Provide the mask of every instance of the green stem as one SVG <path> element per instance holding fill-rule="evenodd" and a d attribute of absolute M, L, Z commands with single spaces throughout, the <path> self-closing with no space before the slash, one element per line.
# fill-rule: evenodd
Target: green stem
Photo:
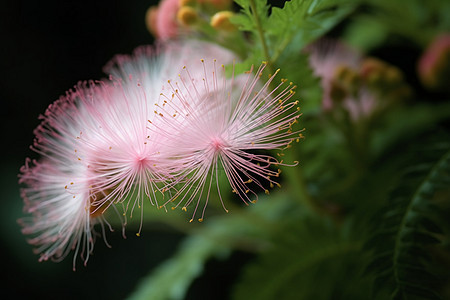
<path fill-rule="evenodd" d="M 268 48 L 261 22 L 257 13 L 256 5 L 255 0 L 250 0 L 250 6 L 253 13 L 254 20 L 263 49 L 265 59 L 267 62 L 267 67 L 270 73 L 273 74 L 274 70 L 272 64 L 271 58 L 270 57 Z"/>

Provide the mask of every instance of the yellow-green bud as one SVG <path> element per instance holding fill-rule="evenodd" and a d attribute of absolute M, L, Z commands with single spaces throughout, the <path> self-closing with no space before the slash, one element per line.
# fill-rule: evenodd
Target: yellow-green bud
<path fill-rule="evenodd" d="M 333 78 L 334 84 L 340 88 L 344 94 L 353 94 L 359 89 L 361 81 L 358 73 L 350 67 L 345 65 L 341 65 L 336 68 L 335 73 Z"/>
<path fill-rule="evenodd" d="M 182 6 L 178 11 L 177 15 L 177 19 L 179 23 L 185 26 L 189 26 L 194 24 L 198 21 L 198 16 L 197 12 L 194 8 L 187 6 Z"/>
<path fill-rule="evenodd" d="M 230 18 L 234 15 L 234 13 L 230 11 L 222 11 L 218 12 L 211 18 L 210 25 L 214 28 L 218 30 L 231 32 L 237 30 L 236 26 L 230 22 Z"/>
<path fill-rule="evenodd" d="M 187 6 L 191 6 L 195 5 L 197 1 L 195 0 L 179 0 L 179 5 L 180 7 Z"/>
<path fill-rule="evenodd" d="M 157 36 L 156 21 L 158 9 L 158 7 L 154 6 L 152 6 L 148 8 L 145 15 L 145 22 L 147 29 L 153 36 Z"/>

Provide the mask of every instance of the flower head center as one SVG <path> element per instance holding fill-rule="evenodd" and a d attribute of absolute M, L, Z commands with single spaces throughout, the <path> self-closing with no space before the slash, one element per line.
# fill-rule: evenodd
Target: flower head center
<path fill-rule="evenodd" d="M 145 169 L 149 167 L 150 163 L 150 159 L 149 161 L 148 157 L 142 156 L 140 156 L 135 158 L 135 167 L 139 170 Z"/>
<path fill-rule="evenodd" d="M 222 150 L 225 145 L 224 141 L 219 137 L 213 137 L 210 143 L 210 147 L 211 147 L 213 151 L 218 152 Z"/>

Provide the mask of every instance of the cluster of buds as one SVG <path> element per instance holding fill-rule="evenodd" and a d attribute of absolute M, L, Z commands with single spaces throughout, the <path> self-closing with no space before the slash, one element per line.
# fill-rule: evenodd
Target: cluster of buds
<path fill-rule="evenodd" d="M 349 47 L 339 43 L 327 41 L 320 41 L 319 43 L 310 47 L 310 63 L 316 75 L 321 78 L 322 85 L 324 94 L 323 99 L 323 105 L 324 111 L 332 113 L 339 111 L 344 111 L 352 121 L 356 121 L 360 119 L 369 119 L 381 112 L 395 103 L 407 98 L 411 93 L 410 88 L 405 81 L 402 72 L 396 67 L 378 59 L 370 57 L 364 57 Z"/>
<path fill-rule="evenodd" d="M 148 30 L 158 39 L 165 40 L 177 37 L 188 32 L 192 32 L 203 33 L 208 35 L 212 32 L 215 34 L 219 33 L 226 34 L 232 32 L 236 32 L 237 28 L 230 22 L 230 18 L 235 14 L 231 11 L 232 5 L 232 0 L 162 0 L 158 6 L 153 6 L 148 9 L 146 15 L 146 22 Z"/>
<path fill-rule="evenodd" d="M 365 85 L 373 92 L 377 94 L 380 98 L 391 99 L 395 102 L 395 99 L 404 99 L 409 97 L 411 92 L 410 87 L 406 84 L 404 76 L 400 69 L 376 58 L 366 58 L 362 63 L 360 70 L 360 75 Z"/>
<path fill-rule="evenodd" d="M 349 66 L 341 65 L 336 68 L 334 75 L 331 80 L 330 97 L 336 105 L 344 103 L 350 111 L 351 117 L 354 119 L 371 116 L 400 100 L 405 99 L 410 95 L 410 88 L 405 82 L 402 72 L 398 68 L 376 58 L 369 57 L 363 59 L 358 68 L 352 68 Z"/>

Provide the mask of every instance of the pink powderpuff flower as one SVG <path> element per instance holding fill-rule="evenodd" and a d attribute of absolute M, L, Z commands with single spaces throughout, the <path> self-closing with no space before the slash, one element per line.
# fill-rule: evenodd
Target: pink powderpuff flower
<path fill-rule="evenodd" d="M 94 225 L 100 222 L 103 233 L 106 225 L 110 227 L 102 213 L 105 207 L 99 207 L 93 211 L 94 194 L 90 187 L 93 176 L 92 171 L 85 165 L 78 163 L 77 146 L 77 141 L 76 137 L 79 133 L 77 126 L 77 118 L 81 116 L 70 91 L 67 96 L 62 97 L 50 106 L 42 117 L 42 121 L 35 131 L 36 137 L 32 149 L 43 156 L 39 161 L 27 159 L 21 170 L 19 183 L 27 185 L 20 191 L 25 203 L 24 211 L 32 215 L 18 220 L 23 227 L 22 233 L 33 236 L 29 241 L 32 245 L 36 246 L 35 251 L 40 254 L 40 261 L 51 259 L 58 261 L 62 260 L 71 250 L 75 250 L 74 261 L 74 270 L 77 255 L 79 252 L 86 264 L 93 249 L 96 235 Z"/>
<path fill-rule="evenodd" d="M 329 111 L 333 109 L 334 103 L 331 94 L 333 81 L 339 68 L 344 67 L 357 70 L 360 66 L 362 59 L 362 55 L 352 48 L 338 41 L 327 39 L 321 39 L 306 48 L 306 52 L 309 53 L 309 61 L 315 75 L 320 78 L 323 91 L 323 95 L 322 106 L 325 111 Z"/>
<path fill-rule="evenodd" d="M 26 186 L 21 190 L 25 203 L 25 211 L 31 215 L 20 220 L 24 234 L 31 235 L 30 243 L 36 246 L 36 252 L 41 253 L 41 260 L 62 260 L 71 250 L 75 250 L 74 265 L 79 253 L 86 263 L 93 249 L 96 234 L 94 230 L 95 224 L 100 224 L 104 236 L 105 226 L 111 228 L 103 215 L 110 207 L 117 212 L 116 203 L 123 204 L 124 217 L 129 208 L 132 214 L 136 207 L 142 208 L 145 199 L 150 199 L 150 203 L 158 206 L 156 193 L 164 193 L 159 186 L 171 177 L 163 166 L 167 160 L 164 149 L 170 144 L 163 135 L 148 130 L 147 123 L 154 118 L 154 108 L 168 75 L 174 76 L 183 68 L 178 63 L 198 55 L 222 54 L 226 57 L 231 57 L 227 52 L 205 43 L 187 43 L 160 47 L 157 51 L 149 47 L 140 48 L 134 57 L 118 56 L 107 67 L 111 74 L 110 81 L 81 82 L 48 108 L 35 132 L 36 137 L 32 149 L 43 157 L 39 160 L 27 161 L 20 174 L 20 182 Z M 123 226 L 127 221 L 122 219 Z"/>
<path fill-rule="evenodd" d="M 306 49 L 310 55 L 310 64 L 316 76 L 320 77 L 323 90 L 323 100 L 322 105 L 324 111 L 339 119 L 343 117 L 348 119 L 355 123 L 361 120 L 368 120 L 403 99 L 408 97 L 410 90 L 404 80 L 401 71 L 395 67 L 375 58 L 366 58 L 355 50 L 338 41 L 325 39 L 317 41 Z"/>
<path fill-rule="evenodd" d="M 36 251 L 41 252 L 41 261 L 50 258 L 59 260 L 65 257 L 71 249 L 75 249 L 74 266 L 76 255 L 80 249 L 86 263 L 93 248 L 94 241 L 92 231 L 95 223 L 107 224 L 103 214 L 110 206 L 117 211 L 112 204 L 127 202 L 123 215 L 131 206 L 131 217 L 135 207 L 141 208 L 147 197 L 152 205 L 156 198 L 155 194 L 159 189 L 157 184 L 166 180 L 167 176 L 156 165 L 163 162 L 164 158 L 159 150 L 162 141 L 159 135 L 147 131 L 146 124 L 153 106 L 140 83 L 129 79 L 129 81 L 113 80 L 109 82 L 81 82 L 48 109 L 41 124 L 35 132 L 36 139 L 32 148 L 43 157 L 42 161 L 35 161 L 33 167 L 28 163 L 21 169 L 20 182 L 27 185 L 22 191 L 26 212 L 31 213 L 34 217 L 22 219 L 23 232 L 34 236 L 29 243 L 39 246 Z"/>
<path fill-rule="evenodd" d="M 145 87 L 131 76 L 128 80 L 114 79 L 108 84 L 103 82 L 96 84 L 91 83 L 88 90 L 85 85 L 76 90 L 77 100 L 81 103 L 84 110 L 82 114 L 88 117 L 79 125 L 81 129 L 78 138 L 79 148 L 84 149 L 83 153 L 78 150 L 78 160 L 92 170 L 95 177 L 91 181 L 91 188 L 94 194 L 103 195 L 92 204 L 101 208 L 106 204 L 127 202 L 124 214 L 125 215 L 131 205 L 131 217 L 136 206 L 140 208 L 144 205 L 144 198 L 148 199 L 153 206 L 156 202 L 156 193 L 161 190 L 157 187 L 157 182 L 164 182 L 168 176 L 159 165 L 163 163 L 165 158 L 160 150 L 164 143 L 161 136 L 156 133 L 152 133 L 147 130 L 145 123 L 152 114 L 154 101 L 151 96 L 157 89 Z"/>
<path fill-rule="evenodd" d="M 156 201 L 155 190 L 164 195 L 164 191 L 152 183 L 164 183 L 172 177 L 166 170 L 174 161 L 167 155 L 173 147 L 172 140 L 166 138 L 165 134 L 148 130 L 147 125 L 149 120 L 157 124 L 163 121 L 155 119 L 155 106 L 159 100 L 161 91 L 166 91 L 169 87 L 166 80 L 175 76 L 180 73 L 183 67 L 191 66 L 193 61 L 199 61 L 201 56 L 209 59 L 215 55 L 220 55 L 225 63 L 231 63 L 234 56 L 231 52 L 213 44 L 191 40 L 161 44 L 156 50 L 150 47 L 139 47 L 132 56 L 118 55 L 104 68 L 106 72 L 119 79 L 114 83 L 114 87 L 103 86 L 100 92 L 91 93 L 102 99 L 94 102 L 99 103 L 92 107 L 90 114 L 96 116 L 96 125 L 104 134 L 92 138 L 92 143 L 85 134 L 81 139 L 90 145 L 90 152 L 99 155 L 96 165 L 106 157 L 108 161 L 102 163 L 100 168 L 105 175 L 99 183 L 100 190 L 114 190 L 102 200 L 105 201 L 113 198 L 124 199 L 137 199 L 139 208 L 144 204 L 142 196 L 149 197 L 152 205 L 160 206 Z M 204 69 L 193 68 L 193 74 L 201 73 Z M 85 103 L 91 102 L 81 95 Z M 138 188 L 134 188 L 136 179 Z M 121 126 L 116 126 L 119 119 Z M 118 164 L 125 161 L 125 165 Z M 200 88 L 199 92 L 204 93 Z"/>
<path fill-rule="evenodd" d="M 269 182 L 270 186 L 279 185 L 274 178 L 279 176 L 281 170 L 272 168 L 287 164 L 267 154 L 259 154 L 260 151 L 275 150 L 282 150 L 290 147 L 293 141 L 297 141 L 302 136 L 301 131 L 292 131 L 292 126 L 300 116 L 298 102 L 290 100 L 294 93 L 295 86 L 283 80 L 272 89 L 268 88 L 276 74 L 260 87 L 259 80 L 265 67 L 265 63 L 257 70 L 256 76 L 252 77 L 251 70 L 245 80 L 238 79 L 236 84 L 234 77 L 226 79 L 224 66 L 217 72 L 215 59 L 211 68 L 202 60 L 204 72 L 200 78 L 194 78 L 187 67 L 176 82 L 169 81 L 170 89 L 161 94 L 161 101 L 156 112 L 158 123 L 150 121 L 149 128 L 157 132 L 165 133 L 175 146 L 170 155 L 174 160 L 171 173 L 176 179 L 168 188 L 175 188 L 174 197 L 166 202 L 178 201 L 172 210 L 184 203 L 181 210 L 187 211 L 187 207 L 196 200 L 191 220 L 193 220 L 203 196 L 206 198 L 199 222 L 203 220 L 210 195 L 212 185 L 215 184 L 223 207 L 227 212 L 220 194 L 218 178 L 219 169 L 223 169 L 232 189 L 245 203 L 256 202 L 258 195 L 252 188 L 259 187 L 268 194 L 268 190 L 262 183 Z"/>
<path fill-rule="evenodd" d="M 83 174 L 88 171 L 70 165 L 62 161 L 57 165 L 47 160 L 41 162 L 33 161 L 33 167 L 28 159 L 22 170 L 21 182 L 29 186 L 22 189 L 21 194 L 25 201 L 25 211 L 33 216 L 21 218 L 18 222 L 23 226 L 22 233 L 34 236 L 29 239 L 29 243 L 35 246 L 35 252 L 40 254 L 40 261 L 51 259 L 58 261 L 62 260 L 71 250 L 75 250 L 73 265 L 74 269 L 77 255 L 79 251 L 86 264 L 93 249 L 96 235 L 94 225 L 100 222 L 103 232 L 105 223 L 109 226 L 102 214 L 91 214 L 91 198 L 88 185 L 84 180 Z"/>
<path fill-rule="evenodd" d="M 116 78 L 127 79 L 131 76 L 143 84 L 143 88 L 156 86 L 156 95 L 153 90 L 151 97 L 158 100 L 161 90 L 168 89 L 167 79 L 177 76 L 182 70 L 185 67 L 189 68 L 194 78 L 201 77 L 203 73 L 203 69 L 196 63 L 202 59 L 209 60 L 219 56 L 224 64 L 231 64 L 236 56 L 230 51 L 215 44 L 192 39 L 187 40 L 168 41 L 157 44 L 156 48 L 149 46 L 142 46 L 135 49 L 132 55 L 125 55 L 121 54 L 117 55 L 109 62 L 105 66 L 103 71 L 108 74 Z M 146 94 L 149 95 L 149 91 L 145 90 Z"/>
<path fill-rule="evenodd" d="M 212 74 L 214 70 L 212 65 L 206 66 L 197 64 L 202 60 L 213 60 L 214 57 L 220 57 L 224 64 L 232 64 L 236 56 L 231 51 L 211 43 L 203 42 L 195 40 L 179 40 L 181 41 L 168 42 L 158 45 L 155 50 L 154 48 L 147 46 L 138 47 L 132 55 L 117 55 L 104 67 L 104 72 L 122 80 L 127 82 L 132 81 L 139 82 L 141 88 L 147 99 L 152 99 L 148 102 L 151 113 L 147 116 L 147 120 L 153 121 L 155 106 L 159 100 L 161 92 L 166 92 L 172 90 L 166 79 L 177 77 L 186 81 L 190 80 L 196 87 L 197 94 L 206 94 L 206 86 L 201 83 L 205 72 Z M 189 69 L 189 79 L 188 72 L 181 72 Z M 128 87 L 128 83 L 123 86 Z M 155 68 L 158 72 L 154 72 Z"/>
<path fill-rule="evenodd" d="M 146 46 L 137 48 L 132 56 L 124 55 L 117 55 L 105 66 L 104 71 L 114 78 L 119 78 L 113 88 L 102 87 L 103 92 L 90 93 L 103 99 L 95 102 L 89 114 L 96 115 L 96 124 L 105 134 L 91 138 L 94 142 L 90 142 L 85 133 L 81 139 L 90 145 L 91 151 L 104 158 L 96 161 L 103 161 L 101 168 L 106 175 L 97 184 L 100 190 L 114 190 L 101 201 L 109 200 L 114 197 L 121 199 L 137 199 L 140 208 L 143 204 L 142 194 L 151 199 L 156 199 L 155 190 L 162 195 L 164 190 L 150 184 L 154 182 L 166 182 L 172 176 L 164 169 L 169 169 L 174 160 L 168 159 L 173 146 L 173 140 L 168 138 L 162 133 L 147 130 L 147 121 L 152 121 L 156 124 L 162 123 L 159 119 L 155 119 L 155 106 L 159 100 L 161 91 L 165 91 L 170 89 L 166 78 L 172 78 L 181 73 L 182 69 L 188 67 L 192 69 L 192 75 L 197 78 L 203 74 L 204 69 L 192 63 L 204 58 L 209 59 L 217 55 L 227 64 L 233 61 L 234 55 L 228 50 L 210 43 L 189 40 L 160 44 L 157 49 Z M 144 174 L 138 174 L 135 163 L 128 161 L 133 156 L 135 162 L 145 162 L 147 168 L 143 168 Z M 143 179 L 139 181 L 137 192 L 130 197 L 129 193 L 136 177 Z M 130 135 L 130 128 L 139 128 L 139 135 Z M 207 92 L 199 86 L 196 91 L 203 94 Z M 144 146 L 146 151 L 129 149 Z M 127 165 L 117 166 L 120 161 L 126 162 Z M 117 120 L 121 121 L 121 127 L 116 127 Z M 90 101 L 80 94 L 86 104 Z M 133 123 L 132 127 L 123 125 L 128 123 Z M 121 132 L 120 137 L 116 136 L 115 132 Z M 113 185 L 122 182 L 118 187 Z M 119 149 L 115 155 L 114 149 Z M 112 164 L 117 167 L 111 169 Z M 159 205 L 151 200 L 152 204 Z M 104 162 L 106 156 L 109 160 Z M 101 150 L 97 145 L 102 145 Z"/>

